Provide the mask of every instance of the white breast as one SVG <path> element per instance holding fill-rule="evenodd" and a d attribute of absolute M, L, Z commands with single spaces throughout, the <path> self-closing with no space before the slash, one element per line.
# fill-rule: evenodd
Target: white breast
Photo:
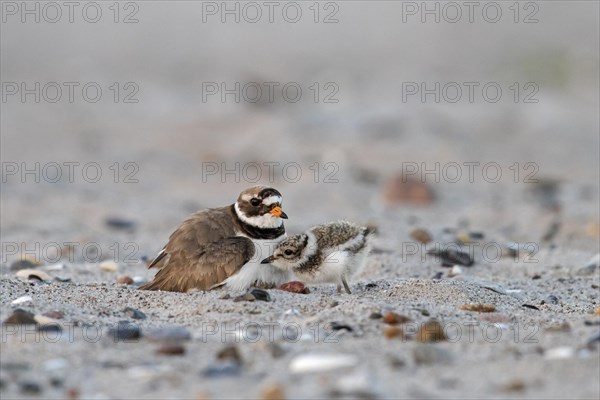
<path fill-rule="evenodd" d="M 259 283 L 279 285 L 290 280 L 290 274 L 269 264 L 260 264 L 263 259 L 272 255 L 274 250 L 278 243 L 285 239 L 288 235 L 284 234 L 275 239 L 251 239 L 255 247 L 255 254 L 241 269 L 238 273 L 228 278 L 224 282 L 229 289 L 236 290 L 244 290 L 255 284 L 255 282 Z"/>

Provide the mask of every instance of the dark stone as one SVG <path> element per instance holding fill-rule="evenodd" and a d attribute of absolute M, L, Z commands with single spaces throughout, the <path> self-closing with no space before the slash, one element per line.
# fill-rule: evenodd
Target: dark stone
<path fill-rule="evenodd" d="M 42 392 L 42 388 L 38 383 L 30 381 L 24 381 L 19 384 L 20 389 L 21 393 L 26 394 L 39 394 Z"/>
<path fill-rule="evenodd" d="M 133 319 L 142 319 L 142 320 L 147 318 L 146 314 L 141 311 L 138 310 L 131 307 L 126 307 L 123 311 L 126 315 Z"/>
<path fill-rule="evenodd" d="M 106 226 L 112 229 L 118 230 L 122 230 L 133 231 L 136 227 L 136 223 L 133 221 L 118 217 L 108 217 L 105 221 Z"/>
<path fill-rule="evenodd" d="M 156 351 L 157 354 L 166 355 L 184 355 L 185 353 L 185 347 L 181 345 L 177 344 L 167 344 L 160 346 Z"/>
<path fill-rule="evenodd" d="M 238 376 L 241 372 L 241 368 L 239 364 L 229 363 L 219 363 L 209 367 L 204 370 L 203 373 L 204 376 L 210 378 L 229 377 Z"/>
<path fill-rule="evenodd" d="M 346 324 L 342 324 L 337 322 L 332 322 L 328 324 L 328 328 L 333 331 L 336 331 L 345 330 L 349 332 L 353 332 L 353 328 L 350 326 Z"/>
<path fill-rule="evenodd" d="M 541 310 L 536 306 L 528 304 L 523 304 L 522 307 L 523 307 L 539 311 Z"/>
<path fill-rule="evenodd" d="M 162 327 L 149 330 L 145 333 L 145 336 L 148 340 L 160 342 L 177 342 L 186 341 L 191 339 L 191 335 L 189 331 L 185 328 L 180 326 L 166 326 Z"/>
<path fill-rule="evenodd" d="M 242 358 L 238 348 L 234 345 L 230 345 L 225 347 L 218 352 L 216 356 L 217 360 L 221 361 L 225 361 L 232 362 L 238 364 L 242 364 Z"/>
<path fill-rule="evenodd" d="M 254 296 L 256 300 L 268 302 L 271 301 L 270 294 L 266 291 L 262 289 L 252 289 L 250 293 Z"/>
<path fill-rule="evenodd" d="M 459 265 L 470 267 L 474 264 L 474 261 L 468 253 L 452 248 L 441 250 L 431 250 L 427 253 L 440 258 L 441 265 L 445 267 L 451 267 L 458 264 Z"/>
<path fill-rule="evenodd" d="M 138 340 L 141 336 L 141 331 L 140 327 L 136 324 L 128 321 L 119 321 L 116 326 L 109 329 L 109 335 L 112 336 L 115 342 L 119 341 Z"/>

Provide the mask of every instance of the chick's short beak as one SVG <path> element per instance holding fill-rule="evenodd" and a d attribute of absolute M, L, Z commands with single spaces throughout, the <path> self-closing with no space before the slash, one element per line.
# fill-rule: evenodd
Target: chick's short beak
<path fill-rule="evenodd" d="M 261 261 L 261 264 L 267 264 L 271 263 L 274 259 L 274 256 L 270 256 L 266 258 Z"/>
<path fill-rule="evenodd" d="M 272 209 L 271 209 L 270 213 L 276 217 L 284 219 L 288 219 L 288 217 L 279 206 L 277 206 Z"/>

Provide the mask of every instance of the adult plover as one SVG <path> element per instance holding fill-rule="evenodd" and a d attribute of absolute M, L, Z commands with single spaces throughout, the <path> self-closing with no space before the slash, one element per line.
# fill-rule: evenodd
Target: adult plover
<path fill-rule="evenodd" d="M 139 288 L 147 290 L 160 290 L 184 292 L 194 288 L 208 290 L 222 286 L 235 290 L 243 290 L 253 285 L 272 286 L 285 282 L 288 278 L 289 273 L 275 267 L 266 268 L 259 263 L 265 256 L 271 254 L 277 244 L 286 237 L 283 221 L 287 216 L 281 208 L 282 196 L 277 190 L 263 186 L 255 186 L 243 191 L 234 204 L 225 207 L 208 209 L 197 212 L 179 226 L 171 235 L 168 242 L 148 267 L 159 269 L 152 281 Z"/>
<path fill-rule="evenodd" d="M 279 243 L 272 255 L 264 259 L 261 263 L 273 265 L 285 271 L 293 272 L 299 279 L 309 283 L 336 283 L 338 292 L 341 293 L 341 284 L 343 284 L 346 292 L 351 293 L 347 280 L 358 270 L 364 261 L 370 247 L 370 239 L 373 233 L 371 228 L 359 226 L 348 221 L 339 221 L 313 227 L 304 233 L 292 236 Z"/>

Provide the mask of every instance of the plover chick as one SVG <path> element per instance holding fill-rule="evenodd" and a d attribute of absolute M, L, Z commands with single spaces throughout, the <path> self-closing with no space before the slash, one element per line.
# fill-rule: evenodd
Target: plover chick
<path fill-rule="evenodd" d="M 148 267 L 159 269 L 152 281 L 139 288 L 147 290 L 161 290 L 185 292 L 192 289 L 208 290 L 222 286 L 235 290 L 243 290 L 253 285 L 266 286 L 278 285 L 288 280 L 289 273 L 272 266 L 266 269 L 259 263 L 265 254 L 270 254 L 273 248 L 286 237 L 283 221 L 287 216 L 281 209 L 282 196 L 276 189 L 262 186 L 255 186 L 243 191 L 235 203 L 225 207 L 208 209 L 197 212 L 179 226 L 171 235 L 168 242 Z"/>
<path fill-rule="evenodd" d="M 373 232 L 371 228 L 361 226 L 345 221 L 339 221 L 316 226 L 303 233 L 292 236 L 279 243 L 271 256 L 264 259 L 261 263 L 273 265 L 285 271 L 293 272 L 299 279 L 309 283 L 336 283 L 338 292 L 341 293 L 341 283 L 349 295 L 351 293 L 347 280 L 361 267 L 370 248 L 370 242 Z"/>

